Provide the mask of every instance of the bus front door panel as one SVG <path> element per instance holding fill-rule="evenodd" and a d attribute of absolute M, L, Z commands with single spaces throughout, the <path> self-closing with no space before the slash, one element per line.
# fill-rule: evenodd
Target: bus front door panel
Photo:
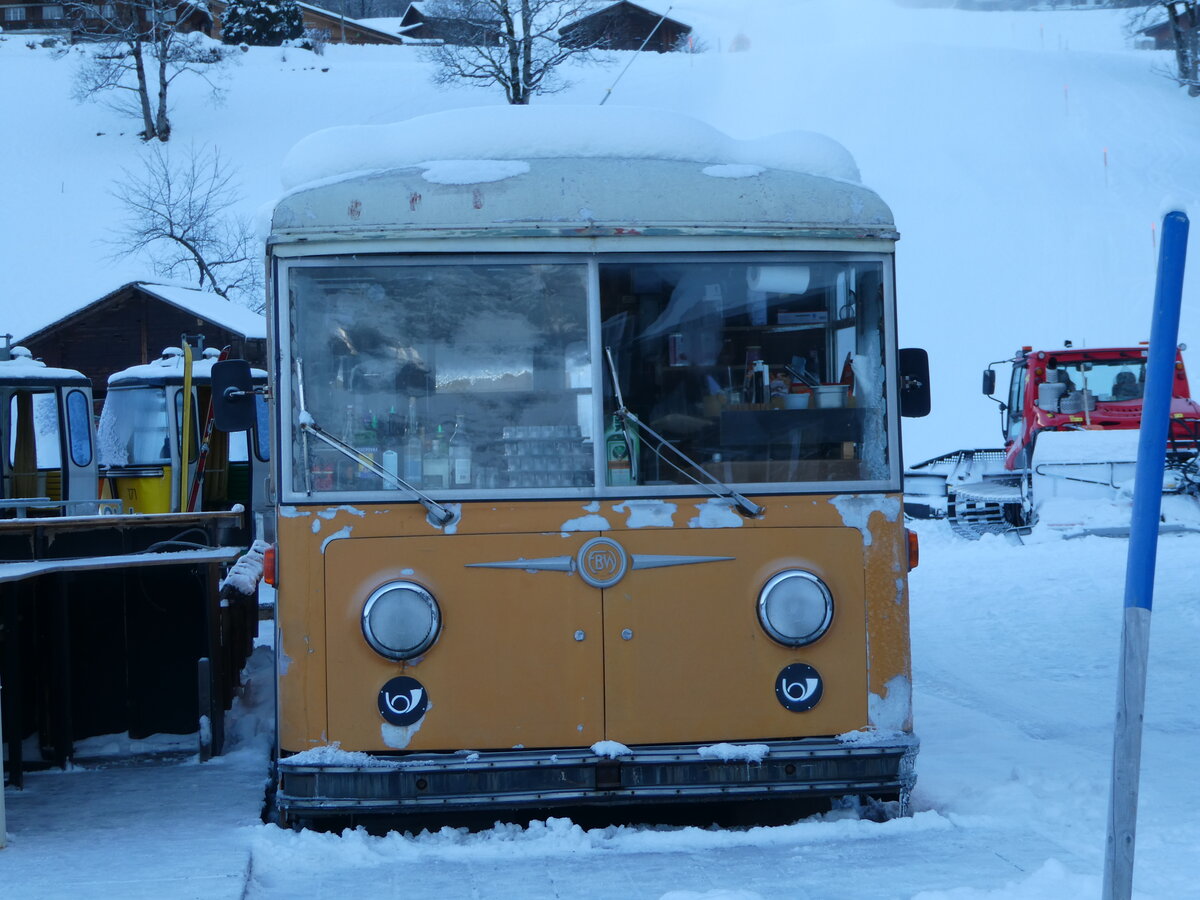
<path fill-rule="evenodd" d="M 446 750 L 589 745 L 603 738 L 601 593 L 565 572 L 479 566 L 490 562 L 563 557 L 588 536 L 567 540 L 557 534 L 509 534 L 501 535 L 350 538 L 330 542 L 325 551 L 325 586 L 327 601 L 329 738 L 349 750 Z M 365 642 L 360 621 L 364 602 L 373 590 L 392 580 L 415 581 L 433 594 L 440 608 L 442 630 L 435 644 L 419 659 L 401 663 L 381 657 Z M 428 711 L 406 735 L 407 746 L 396 746 L 398 733 L 385 729 L 376 704 L 379 691 L 390 679 L 402 675 L 416 679 L 427 693 Z"/>
<path fill-rule="evenodd" d="M 617 585 L 604 590 L 606 719 L 609 738 L 627 744 L 756 740 L 838 734 L 864 727 L 867 721 L 867 675 L 862 538 L 856 530 L 842 528 L 757 527 L 734 529 L 640 529 L 614 535 L 630 554 L 729 557 L 733 560 L 630 571 Z M 774 642 L 760 627 L 757 616 L 758 592 L 770 577 L 789 568 L 808 569 L 826 582 L 834 597 L 834 616 L 828 632 L 807 647 L 789 648 Z M 775 681 L 782 669 L 795 662 L 815 666 L 823 680 L 823 697 L 814 708 L 797 714 L 782 707 L 775 694 Z"/>

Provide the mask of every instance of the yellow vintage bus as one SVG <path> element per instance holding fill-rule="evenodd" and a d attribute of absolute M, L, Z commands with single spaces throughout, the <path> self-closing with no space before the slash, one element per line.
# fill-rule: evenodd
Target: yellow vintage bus
<path fill-rule="evenodd" d="M 761 142 L 737 142 L 693 120 L 639 110 L 516 107 L 435 114 L 392 127 L 322 132 L 294 150 L 285 167 L 299 183 L 274 208 L 269 241 L 278 677 L 277 814 L 285 821 L 459 810 L 505 811 L 638 803 L 866 796 L 908 800 L 917 748 L 911 722 L 907 579 L 916 551 L 901 517 L 900 415 L 929 411 L 923 351 L 897 351 L 893 216 L 837 143 L 808 134 Z"/>

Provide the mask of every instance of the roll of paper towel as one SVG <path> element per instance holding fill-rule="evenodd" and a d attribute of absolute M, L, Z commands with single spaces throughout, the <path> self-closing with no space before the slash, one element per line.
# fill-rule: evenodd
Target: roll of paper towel
<path fill-rule="evenodd" d="M 747 270 L 747 285 L 750 290 L 786 294 L 802 294 L 807 291 L 810 280 L 810 268 L 806 266 L 750 266 Z"/>

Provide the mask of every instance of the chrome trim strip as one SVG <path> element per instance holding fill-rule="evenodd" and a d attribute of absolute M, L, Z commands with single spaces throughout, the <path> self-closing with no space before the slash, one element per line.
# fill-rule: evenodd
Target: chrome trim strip
<path fill-rule="evenodd" d="M 570 573 L 576 569 L 573 557 L 560 557 L 533 559 L 525 559 L 469 564 L 465 564 L 465 567 L 472 567 L 534 571 L 560 571 Z"/>
<path fill-rule="evenodd" d="M 736 557 L 715 557 L 671 555 L 640 555 L 634 554 L 632 558 L 632 569 L 645 569 L 688 565 L 721 561 L 733 561 Z"/>
<path fill-rule="evenodd" d="M 560 571 L 570 574 L 576 572 L 577 568 L 574 557 L 552 557 L 554 558 L 523 559 L 467 564 L 463 566 L 471 568 L 488 568 L 510 570 L 545 571 Z M 721 561 L 733 561 L 736 557 L 719 557 L 664 555 L 631 555 L 632 569 L 646 569 L 687 565 Z"/>

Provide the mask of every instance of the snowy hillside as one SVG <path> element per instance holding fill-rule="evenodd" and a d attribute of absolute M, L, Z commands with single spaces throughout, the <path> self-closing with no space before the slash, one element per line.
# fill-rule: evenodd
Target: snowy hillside
<path fill-rule="evenodd" d="M 1171 61 L 1166 53 L 1127 49 L 1123 11 L 988 13 L 904 8 L 884 0 L 844 3 L 827 0 L 688 0 L 672 5 L 672 16 L 694 25 L 706 53 L 639 56 L 613 92 L 609 103 L 668 108 L 697 116 L 741 139 L 800 129 L 826 133 L 845 144 L 856 157 L 864 180 L 891 205 L 903 237 L 897 252 L 902 342 L 931 351 L 935 410 L 929 419 L 907 423 L 906 454 L 910 462 L 962 446 L 992 446 L 999 436 L 996 408 L 979 394 L 979 372 L 1024 344 L 1118 344 L 1147 339 L 1155 264 L 1153 228 L 1166 208 L 1193 203 L 1197 184 L 1190 165 L 1200 144 L 1198 105 L 1159 72 Z M 69 99 L 74 54 L 60 59 L 12 34 L 0 44 L 0 81 L 9 139 L 0 144 L 6 181 L 0 252 L 5 301 L 2 329 L 21 336 L 130 279 L 152 277 L 148 260 L 112 259 L 108 239 L 120 215 L 110 187 L 147 152 L 134 135 L 139 125 L 97 104 L 78 105 Z M 310 132 L 336 125 L 388 123 L 449 107 L 503 102 L 499 91 L 435 89 L 416 48 L 330 46 L 322 57 L 299 50 L 251 49 L 227 72 L 225 100 L 217 106 L 197 81 L 175 83 L 173 150 L 212 145 L 237 169 L 249 215 L 280 194 L 280 166 L 289 148 Z M 574 88 L 536 101 L 542 105 L 599 103 L 628 58 L 621 54 L 615 65 L 573 68 Z M 1187 287 L 1180 339 L 1200 341 L 1194 278 Z M 739 35 L 748 51 L 727 52 Z"/>

